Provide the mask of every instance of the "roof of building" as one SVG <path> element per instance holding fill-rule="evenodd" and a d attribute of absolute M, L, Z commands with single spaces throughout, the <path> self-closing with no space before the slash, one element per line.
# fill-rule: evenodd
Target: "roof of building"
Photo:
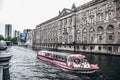
<path fill-rule="evenodd" d="M 77 11 L 79 11 L 89 7 L 97 4 L 103 2 L 107 0 L 93 0 L 89 2 L 84 4 L 77 7 L 76 8 L 75 4 L 72 5 L 72 9 L 65 8 L 61 11 L 59 11 L 59 15 L 48 20 L 42 23 L 37 25 L 36 28 L 43 25 L 55 20 L 57 20 L 59 18 L 67 15 L 74 12 L 74 10 Z"/>

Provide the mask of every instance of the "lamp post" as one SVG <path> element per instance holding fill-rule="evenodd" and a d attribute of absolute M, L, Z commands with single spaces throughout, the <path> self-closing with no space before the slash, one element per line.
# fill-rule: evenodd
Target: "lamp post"
<path fill-rule="evenodd" d="M 74 53 L 76 53 L 76 6 L 73 11 L 74 13 L 74 17 L 75 15 L 74 20 L 74 43 L 73 41 L 74 49 Z"/>

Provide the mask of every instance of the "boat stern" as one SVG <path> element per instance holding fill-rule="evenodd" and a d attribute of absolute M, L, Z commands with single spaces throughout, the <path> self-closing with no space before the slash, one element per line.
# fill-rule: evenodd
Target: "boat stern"
<path fill-rule="evenodd" d="M 100 67 L 96 64 L 90 64 L 90 69 L 98 70 L 99 68 Z"/>

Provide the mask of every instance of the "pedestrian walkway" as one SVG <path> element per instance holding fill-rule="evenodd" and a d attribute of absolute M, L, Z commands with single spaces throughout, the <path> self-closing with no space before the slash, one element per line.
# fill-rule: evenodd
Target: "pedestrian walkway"
<path fill-rule="evenodd" d="M 0 66 L 0 80 L 3 80 L 3 68 L 4 67 Z"/>

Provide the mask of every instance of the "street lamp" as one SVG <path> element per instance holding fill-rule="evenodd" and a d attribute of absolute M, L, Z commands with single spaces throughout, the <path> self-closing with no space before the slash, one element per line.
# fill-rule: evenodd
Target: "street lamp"
<path fill-rule="evenodd" d="M 75 6 L 73 10 L 75 18 L 74 19 L 74 43 L 73 41 L 74 49 L 74 53 L 76 53 L 76 8 Z"/>

